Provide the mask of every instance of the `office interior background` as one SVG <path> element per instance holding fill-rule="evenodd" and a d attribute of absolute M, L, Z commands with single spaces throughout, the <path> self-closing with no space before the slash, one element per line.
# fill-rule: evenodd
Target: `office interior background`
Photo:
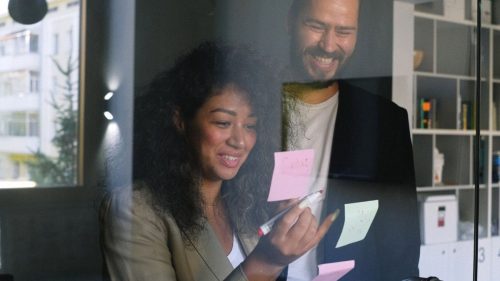
<path fill-rule="evenodd" d="M 98 211 L 100 199 L 107 190 L 131 184 L 133 97 L 140 93 L 155 74 L 173 64 L 175 58 L 205 40 L 220 39 L 236 44 L 249 44 L 267 56 L 277 65 L 286 65 L 288 57 L 287 12 L 290 0 L 263 1 L 225 0 L 146 1 L 120 0 L 48 0 L 48 13 L 40 22 L 27 25 L 16 23 L 8 14 L 8 0 L 0 0 L 0 274 L 10 274 L 17 280 L 102 280 L 102 259 L 99 243 Z M 421 276 L 436 276 L 444 280 L 472 280 L 473 168 L 476 43 L 474 0 L 378 0 L 363 2 L 358 45 L 348 69 L 343 75 L 363 87 L 394 101 L 408 111 L 412 133 L 419 200 L 422 247 L 419 267 Z M 500 244 L 499 227 L 500 205 L 500 3 L 483 0 L 482 57 L 481 139 L 480 146 L 479 280 L 500 280 Z M 55 140 L 70 137 L 64 146 Z"/>

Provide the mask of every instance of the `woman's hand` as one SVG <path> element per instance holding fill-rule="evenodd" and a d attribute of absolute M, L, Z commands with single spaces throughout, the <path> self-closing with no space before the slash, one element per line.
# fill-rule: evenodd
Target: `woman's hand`
<path fill-rule="evenodd" d="M 336 217 L 336 213 L 327 216 L 321 225 L 319 226 L 316 218 L 312 213 L 310 208 L 302 206 L 299 204 L 286 213 L 274 226 L 270 233 L 262 237 L 254 250 L 247 258 L 243 264 L 243 268 L 249 280 L 273 280 L 281 271 L 285 266 L 294 261 L 319 243 L 326 233 Z"/>
<path fill-rule="evenodd" d="M 262 237 L 254 251 L 258 251 L 260 255 L 266 258 L 269 263 L 279 265 L 284 267 L 298 258 L 318 244 L 326 233 L 333 222 L 332 217 L 328 216 L 319 227 L 317 220 L 308 207 L 301 207 L 300 205 L 293 208 L 283 216 L 281 220 L 276 224 L 268 235 Z"/>

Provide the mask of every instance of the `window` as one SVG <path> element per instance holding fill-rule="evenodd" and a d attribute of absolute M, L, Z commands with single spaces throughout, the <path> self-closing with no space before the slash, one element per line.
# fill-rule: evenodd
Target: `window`
<path fill-rule="evenodd" d="M 80 5 L 79 4 L 79 1 L 73 1 L 67 4 L 68 9 L 69 8 L 76 6 Z"/>
<path fill-rule="evenodd" d="M 39 118 L 38 113 L 34 112 L 36 113 L 28 113 L 27 136 L 33 137 L 38 136 L 39 136 Z"/>
<path fill-rule="evenodd" d="M 48 9 L 48 13 L 54 13 L 58 11 L 58 7 L 53 7 Z"/>
<path fill-rule="evenodd" d="M 33 34 L 31 34 L 30 38 L 29 36 L 30 49 L 30 53 L 34 53 L 38 52 L 38 36 Z"/>
<path fill-rule="evenodd" d="M 7 136 L 7 125 L 8 119 L 7 121 L 7 116 L 4 115 L 6 114 L 0 114 L 0 137 L 5 136 Z"/>
<path fill-rule="evenodd" d="M 77 181 L 78 147 L 80 143 L 77 136 L 80 99 L 79 86 L 79 63 L 80 1 L 70 0 L 48 1 L 49 12 L 40 23 L 29 25 L 22 25 L 11 20 L 6 7 L 7 1 L 0 1 L 0 18 L 6 19 L 0 29 L 0 57 L 2 68 L 0 75 L 0 148 L 0 159 L 2 159 L 2 169 L 7 171 L 0 176 L 0 189 L 21 179 L 30 181 L 39 186 L 73 186 Z M 56 176 L 48 174 L 48 170 L 57 170 L 57 173 L 71 175 L 63 180 Z M 66 167 L 76 167 L 69 172 Z"/>
<path fill-rule="evenodd" d="M 13 164 L 13 170 L 12 177 L 16 179 L 19 178 L 20 174 L 21 166 L 20 168 L 20 163 L 18 161 L 14 161 Z"/>
<path fill-rule="evenodd" d="M 0 33 L 0 56 L 17 55 L 24 55 L 30 53 L 34 53 L 38 52 L 38 35 L 30 31 L 26 30 L 21 30 L 13 33 L 3 34 Z M 1 26 L 0 30 L 3 29 Z"/>
<path fill-rule="evenodd" d="M 15 50 L 15 54 L 19 55 L 24 54 L 28 52 L 28 47 L 26 43 L 26 41 L 28 41 L 26 36 L 20 35 L 22 36 L 17 35 L 14 42 L 15 47 L 14 50 Z"/>
<path fill-rule="evenodd" d="M 8 136 L 26 136 L 27 130 L 26 132 L 26 128 L 25 117 L 26 117 L 25 113 L 19 112 L 15 112 L 17 113 L 12 113 L 8 118 L 8 125 L 7 123 L 8 129 Z"/>
<path fill-rule="evenodd" d="M 10 71 L 12 72 L 0 73 L 0 97 L 5 96 L 16 96 L 21 97 L 28 93 L 35 93 L 38 91 L 31 91 L 39 87 L 39 84 L 36 72 L 18 71 Z"/>
<path fill-rule="evenodd" d="M 67 38 L 68 46 L 68 50 L 66 51 L 71 52 L 73 49 L 73 32 L 72 28 L 70 28 L 67 33 L 68 33 L 68 40 Z"/>
<path fill-rule="evenodd" d="M 53 34 L 53 50 L 52 52 L 55 56 L 56 55 L 59 53 L 59 36 L 56 32 L 56 34 Z"/>
<path fill-rule="evenodd" d="M 40 89 L 39 86 L 39 75 L 37 72 L 31 71 L 30 74 L 30 93 L 38 93 Z"/>
<path fill-rule="evenodd" d="M 39 112 L 13 112 L 11 113 L 6 113 L 0 114 L 0 136 L 11 137 L 34 137 L 39 136 Z"/>

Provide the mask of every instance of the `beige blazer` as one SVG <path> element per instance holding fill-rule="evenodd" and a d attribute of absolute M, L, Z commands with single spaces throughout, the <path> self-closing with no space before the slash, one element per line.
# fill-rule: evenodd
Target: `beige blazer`
<path fill-rule="evenodd" d="M 208 223 L 195 241 L 184 242 L 179 229 L 173 218 L 169 215 L 159 216 L 152 209 L 150 192 L 144 188 L 133 191 L 129 188 L 115 191 L 103 203 L 101 207 L 101 223 L 103 252 L 111 280 L 123 281 L 130 280 L 144 280 L 189 281 L 248 280 L 240 266 L 234 269 L 227 258 L 214 232 Z M 247 255 L 255 246 L 258 240 L 257 235 L 250 237 L 238 234 L 240 244 Z"/>

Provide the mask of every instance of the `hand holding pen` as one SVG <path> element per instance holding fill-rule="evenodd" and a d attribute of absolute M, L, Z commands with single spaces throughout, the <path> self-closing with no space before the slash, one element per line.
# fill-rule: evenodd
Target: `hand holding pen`
<path fill-rule="evenodd" d="M 339 209 L 325 218 L 321 225 L 319 225 L 309 206 L 315 202 L 322 199 L 322 196 L 319 197 L 314 193 L 305 197 L 280 213 L 261 227 L 262 236 L 254 250 L 247 259 L 247 264 L 256 263 L 256 268 L 260 267 L 262 271 L 275 271 L 289 264 L 317 245 L 324 236 L 338 215 Z"/>
<path fill-rule="evenodd" d="M 291 209 L 296 206 L 298 206 L 302 208 L 309 207 L 313 204 L 319 202 L 324 199 L 323 198 L 323 190 L 320 190 L 305 196 L 296 203 L 288 207 L 281 211 L 265 223 L 259 227 L 258 232 L 259 237 L 263 236 L 270 232 L 275 222 Z"/>

